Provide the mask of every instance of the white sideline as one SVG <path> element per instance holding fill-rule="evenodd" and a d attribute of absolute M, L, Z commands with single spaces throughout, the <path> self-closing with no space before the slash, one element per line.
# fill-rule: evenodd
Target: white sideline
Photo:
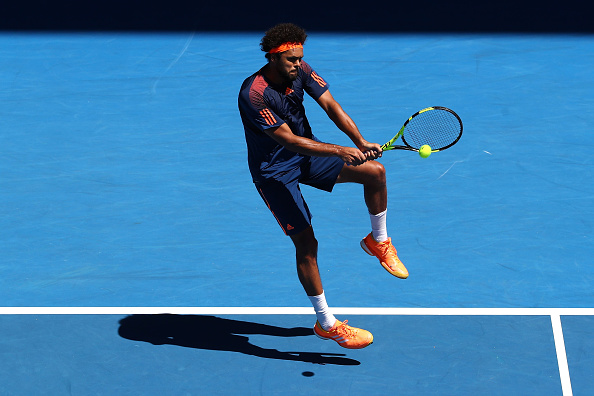
<path fill-rule="evenodd" d="M 559 315 L 551 315 L 552 326 L 559 369 L 562 388 L 563 396 L 571 396 L 573 395 L 572 391 L 568 365 L 563 334 L 561 322 Z"/>

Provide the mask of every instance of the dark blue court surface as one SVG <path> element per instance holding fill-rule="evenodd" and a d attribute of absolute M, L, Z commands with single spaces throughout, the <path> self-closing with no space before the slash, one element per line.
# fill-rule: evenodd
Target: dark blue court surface
<path fill-rule="evenodd" d="M 426 316 L 351 317 L 352 323 L 364 323 L 375 335 L 375 344 L 363 350 L 351 351 L 340 348 L 334 343 L 318 341 L 303 324 L 311 322 L 311 317 L 297 315 L 263 316 L 239 315 L 228 317 L 193 315 L 135 315 L 124 317 L 112 315 L 32 315 L 0 317 L 4 334 L 2 342 L 4 367 L 1 374 L 4 394 L 269 394 L 319 394 L 328 389 L 343 394 L 397 394 L 407 395 L 430 394 L 468 394 L 497 395 L 522 393 L 527 395 L 562 394 L 549 319 L 541 316 L 456 316 L 452 317 Z M 593 382 L 585 374 L 576 381 Z"/>
<path fill-rule="evenodd" d="M 572 378 L 572 388 L 575 395 L 586 395 L 591 393 L 594 386 L 591 373 L 594 366 L 594 343 L 592 335 L 592 330 L 594 327 L 594 318 L 591 316 L 568 316 L 562 318 L 564 329 L 568 363 L 570 367 L 570 371 Z"/>
<path fill-rule="evenodd" d="M 425 308 L 560 308 L 570 376 L 559 371 L 565 357 L 557 357 L 550 315 L 502 316 L 381 315 L 340 317 L 375 333 L 376 343 L 363 351 L 348 351 L 304 334 L 313 324 L 313 315 L 239 315 L 213 318 L 224 331 L 214 336 L 202 317 L 172 318 L 157 326 L 173 341 L 153 346 L 132 315 L 132 332 L 122 334 L 121 315 L 43 315 L 51 307 L 304 307 L 310 304 L 296 278 L 292 243 L 283 234 L 251 183 L 236 98 L 241 82 L 266 61 L 258 47 L 260 34 L 166 33 L 5 33 L 0 36 L 0 273 L 2 381 L 5 394 L 226 394 L 317 393 L 377 394 L 562 395 L 561 378 L 571 378 L 574 395 L 587 395 L 594 386 L 590 378 L 592 325 L 590 316 L 563 316 L 563 308 L 594 308 L 592 253 L 594 179 L 593 165 L 594 37 L 574 35 L 404 34 L 310 34 L 304 58 L 330 83 L 332 93 L 370 141 L 385 143 L 411 114 L 430 105 L 448 106 L 460 114 L 465 128 L 462 140 L 453 148 L 424 159 L 410 152 L 387 152 L 381 160 L 388 172 L 388 230 L 412 276 L 404 282 L 391 277 L 359 247 L 359 240 L 370 231 L 360 186 L 338 185 L 332 194 L 304 188 L 320 247 L 319 264 L 330 307 Z M 316 135 L 327 142 L 349 144 L 311 99 L 306 105 Z M 30 315 L 11 315 L 17 307 L 40 307 Z"/>

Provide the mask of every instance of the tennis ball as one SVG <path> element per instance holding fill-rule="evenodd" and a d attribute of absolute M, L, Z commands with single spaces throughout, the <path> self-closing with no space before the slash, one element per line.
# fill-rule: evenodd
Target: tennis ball
<path fill-rule="evenodd" d="M 428 145 L 422 145 L 419 150 L 419 154 L 422 158 L 426 158 L 430 156 L 431 154 L 431 147 Z"/>

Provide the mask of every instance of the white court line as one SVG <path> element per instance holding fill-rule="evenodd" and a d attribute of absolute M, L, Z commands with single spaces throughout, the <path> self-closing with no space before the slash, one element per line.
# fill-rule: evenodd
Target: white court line
<path fill-rule="evenodd" d="M 0 315 L 15 315 L 19 314 L 28 315 L 58 315 L 62 314 L 75 315 L 91 314 L 96 315 L 109 314 L 113 315 L 128 314 L 157 314 L 161 313 L 180 314 L 215 315 L 305 315 L 314 314 L 313 308 L 309 307 L 0 307 Z M 334 314 L 339 315 L 425 315 L 448 316 L 452 315 L 469 316 L 481 315 L 488 316 L 581 316 L 585 315 L 594 316 L 594 308 L 386 308 L 339 307 L 331 309 Z"/>
<path fill-rule="evenodd" d="M 569 371 L 562 328 L 560 317 L 559 315 L 551 315 L 551 319 L 558 363 L 562 388 L 563 396 L 573 396 L 572 390 Z"/>

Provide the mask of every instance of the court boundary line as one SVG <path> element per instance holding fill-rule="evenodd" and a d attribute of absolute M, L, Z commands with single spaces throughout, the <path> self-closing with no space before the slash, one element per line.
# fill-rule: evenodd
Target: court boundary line
<path fill-rule="evenodd" d="M 243 315 L 314 315 L 313 307 L 122 307 L 117 306 L 101 307 L 60 307 L 24 306 L 22 307 L 0 307 L 0 315 L 104 315 L 111 314 L 115 315 L 124 314 L 161 314 L 159 313 L 210 315 L 216 314 Z M 330 310 L 337 315 L 383 315 L 452 316 L 551 316 L 594 316 L 594 308 L 389 308 L 367 307 L 334 307 Z"/>
<path fill-rule="evenodd" d="M 571 396 L 573 395 L 568 364 L 563 333 L 562 328 L 560 315 L 551 315 L 551 321 L 558 364 L 563 396 Z"/>

